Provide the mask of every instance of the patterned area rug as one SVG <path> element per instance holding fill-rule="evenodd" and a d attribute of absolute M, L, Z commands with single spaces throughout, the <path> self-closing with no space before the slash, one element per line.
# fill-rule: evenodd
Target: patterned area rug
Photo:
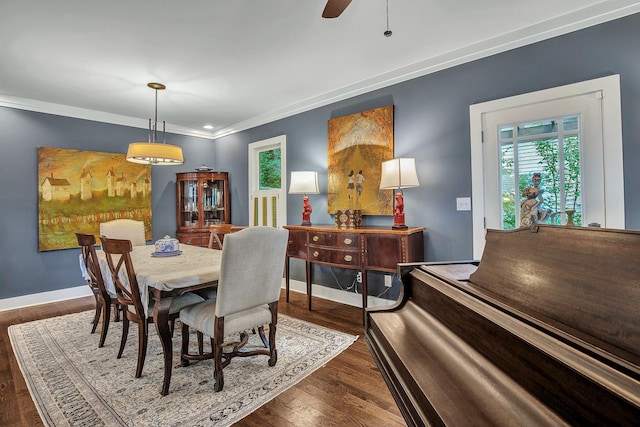
<path fill-rule="evenodd" d="M 213 360 L 193 362 L 187 367 L 179 366 L 180 328 L 178 323 L 173 341 L 174 365 L 169 395 L 162 397 L 160 391 L 163 375 L 161 346 L 153 325 L 149 329 L 150 335 L 144 371 L 141 378 L 134 378 L 137 353 L 137 325 L 131 325 L 127 344 L 122 359 L 116 359 L 121 333 L 121 322 L 111 322 L 105 346 L 97 349 L 98 333 L 89 334 L 93 312 L 88 311 L 81 313 L 10 326 L 9 334 L 18 362 L 31 394 L 45 425 L 52 426 L 226 426 L 238 421 L 321 367 L 352 344 L 358 338 L 279 314 L 277 336 L 278 360 L 275 367 L 267 367 L 267 356 L 236 358 L 224 370 L 224 389 L 216 394 L 213 389 Z M 248 345 L 253 346 L 261 345 L 258 335 L 252 335 Z M 195 336 L 191 336 L 191 344 L 195 345 Z"/>

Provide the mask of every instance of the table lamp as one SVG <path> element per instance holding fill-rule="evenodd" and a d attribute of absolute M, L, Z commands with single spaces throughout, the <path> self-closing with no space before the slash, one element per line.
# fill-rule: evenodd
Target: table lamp
<path fill-rule="evenodd" d="M 407 229 L 405 222 L 403 193 L 402 189 L 419 186 L 415 165 L 415 159 L 411 158 L 395 158 L 382 163 L 380 187 L 381 190 L 394 189 L 398 190 L 395 194 L 394 223 L 391 229 Z"/>
<path fill-rule="evenodd" d="M 301 225 L 310 227 L 311 223 L 310 217 L 312 210 L 307 194 L 318 194 L 319 192 L 317 176 L 317 172 L 313 171 L 292 171 L 291 176 L 289 194 L 304 194 L 303 200 L 302 221 Z"/>

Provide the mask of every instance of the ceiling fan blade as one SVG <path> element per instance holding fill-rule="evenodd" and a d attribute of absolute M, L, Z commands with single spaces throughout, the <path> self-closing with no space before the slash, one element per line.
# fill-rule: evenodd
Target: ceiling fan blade
<path fill-rule="evenodd" d="M 322 15 L 323 18 L 335 18 L 339 16 L 346 8 L 350 4 L 352 0 L 328 0 L 323 12 Z"/>

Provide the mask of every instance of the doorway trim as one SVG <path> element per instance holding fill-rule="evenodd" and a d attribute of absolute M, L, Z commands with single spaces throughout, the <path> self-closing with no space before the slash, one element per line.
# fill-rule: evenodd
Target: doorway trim
<path fill-rule="evenodd" d="M 470 127 L 473 217 L 473 257 L 480 260 L 484 248 L 485 228 L 485 179 L 483 145 L 483 114 L 561 99 L 602 90 L 602 139 L 604 147 L 603 154 L 606 219 L 605 227 L 625 229 L 624 206 L 624 189 L 620 84 L 620 76 L 616 74 L 610 76 L 486 102 L 470 105 Z"/>

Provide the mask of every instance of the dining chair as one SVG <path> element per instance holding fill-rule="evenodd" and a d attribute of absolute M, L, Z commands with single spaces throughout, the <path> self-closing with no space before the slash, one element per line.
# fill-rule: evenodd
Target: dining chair
<path fill-rule="evenodd" d="M 113 239 L 123 239 L 130 240 L 133 246 L 142 246 L 146 245 L 144 222 L 130 219 L 117 219 L 111 221 L 100 223 L 100 234 Z"/>
<path fill-rule="evenodd" d="M 95 248 L 96 240 L 94 235 L 90 234 L 76 233 L 77 240 L 78 244 L 81 248 L 81 267 L 83 275 L 92 291 L 96 302 L 95 315 L 93 320 L 91 333 L 95 332 L 102 316 L 102 323 L 100 337 L 98 347 L 103 348 L 109 326 L 112 305 L 114 308 L 115 321 L 119 321 L 120 306 L 117 302 L 115 293 L 110 293 L 106 288 L 98 260 Z"/>
<path fill-rule="evenodd" d="M 181 362 L 183 366 L 187 366 L 190 360 L 214 359 L 214 391 L 221 391 L 224 384 L 222 369 L 230 363 L 232 358 L 265 355 L 269 356 L 268 365 L 273 366 L 277 363 L 276 332 L 278 308 L 288 236 L 288 230 L 260 226 L 246 229 L 226 236 L 222 251 L 217 298 L 187 307 L 180 312 L 182 331 Z M 212 353 L 196 354 L 188 352 L 190 327 L 212 338 Z M 264 349 L 242 350 L 247 340 L 246 331 L 255 328 L 263 330 L 265 324 L 269 324 L 269 337 Z M 241 333 L 241 342 L 233 344 L 231 351 L 224 352 L 224 336 Z"/>
<path fill-rule="evenodd" d="M 130 254 L 133 249 L 131 241 L 120 239 L 112 239 L 105 236 L 100 236 L 102 246 L 113 281 L 116 287 L 117 301 L 122 305 L 124 313 L 123 318 L 122 338 L 117 358 L 121 358 L 127 339 L 130 321 L 137 323 L 138 327 L 138 356 L 135 377 L 139 378 L 142 373 L 146 355 L 148 336 L 148 325 L 153 322 L 154 300 L 150 298 L 147 310 L 145 311 L 133 263 Z M 169 311 L 169 320 L 173 323 L 183 308 L 203 301 L 203 298 L 191 292 L 187 292 L 172 299 Z M 146 288 L 143 292 L 149 292 Z"/>
<path fill-rule="evenodd" d="M 222 250 L 224 235 L 229 234 L 233 226 L 232 224 L 214 224 L 209 226 L 210 232 L 210 238 L 208 244 L 208 248 Z"/>

